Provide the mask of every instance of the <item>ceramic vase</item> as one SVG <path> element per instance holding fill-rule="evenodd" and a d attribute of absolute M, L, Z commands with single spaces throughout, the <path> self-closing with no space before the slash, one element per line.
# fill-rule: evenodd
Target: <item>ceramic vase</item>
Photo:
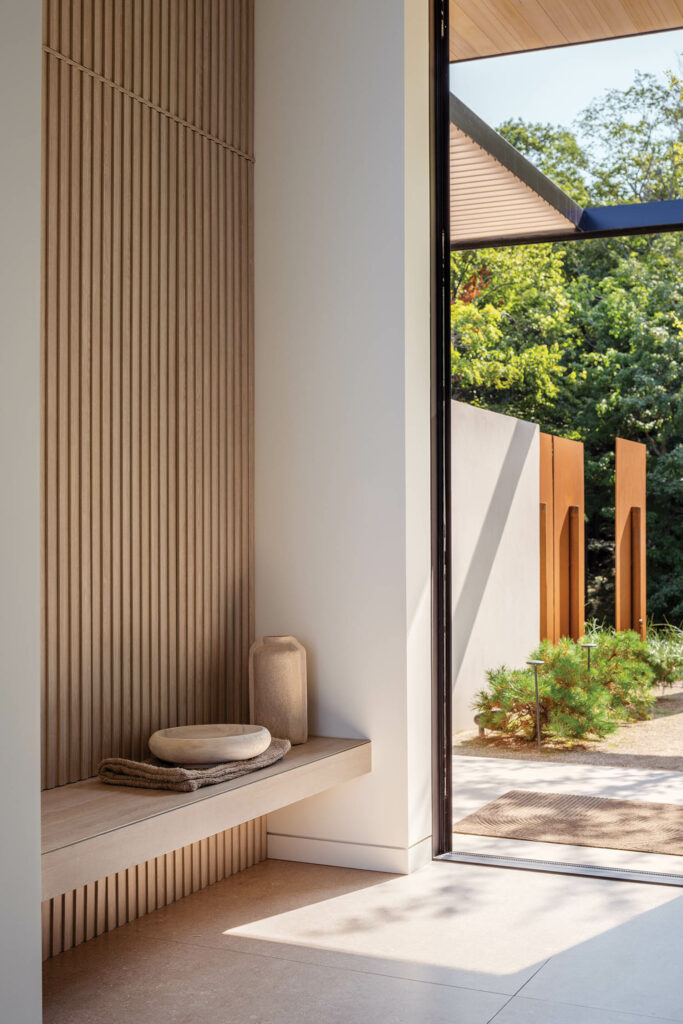
<path fill-rule="evenodd" d="M 306 650 L 293 636 L 266 636 L 256 640 L 250 649 L 249 662 L 250 722 L 265 726 L 273 737 L 288 739 L 293 745 L 304 743 L 308 740 Z"/>

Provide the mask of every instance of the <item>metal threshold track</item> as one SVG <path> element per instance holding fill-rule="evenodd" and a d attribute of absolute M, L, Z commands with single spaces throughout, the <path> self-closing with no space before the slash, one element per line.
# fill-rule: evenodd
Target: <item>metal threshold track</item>
<path fill-rule="evenodd" d="M 567 862 L 488 854 L 479 854 L 454 850 L 436 857 L 437 860 L 493 867 L 608 879 L 632 882 L 683 887 L 683 874 L 641 870 L 624 869 L 587 864 L 574 864 Z"/>

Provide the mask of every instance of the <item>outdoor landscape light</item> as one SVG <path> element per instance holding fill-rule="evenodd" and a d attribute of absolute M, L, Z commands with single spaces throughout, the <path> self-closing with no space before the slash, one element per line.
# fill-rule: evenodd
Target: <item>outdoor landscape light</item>
<path fill-rule="evenodd" d="M 545 663 L 541 660 L 529 660 L 526 664 L 533 666 L 534 672 L 536 711 L 536 726 L 538 751 L 541 752 L 541 737 L 540 714 L 539 694 L 538 685 L 538 666 Z"/>
<path fill-rule="evenodd" d="M 595 643 L 587 642 L 580 644 L 582 648 L 586 649 L 587 653 L 587 670 L 590 675 L 591 657 L 591 649 L 599 646 Z"/>

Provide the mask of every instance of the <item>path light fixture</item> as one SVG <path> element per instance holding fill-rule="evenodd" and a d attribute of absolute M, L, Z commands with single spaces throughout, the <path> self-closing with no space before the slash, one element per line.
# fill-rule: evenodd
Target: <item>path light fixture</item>
<path fill-rule="evenodd" d="M 538 684 L 538 666 L 544 664 L 544 661 L 540 660 L 530 660 L 526 663 L 534 668 L 536 710 L 536 721 L 537 743 L 539 754 L 541 751 L 541 736 L 540 713 L 539 693 Z"/>
<path fill-rule="evenodd" d="M 588 675 L 590 675 L 591 661 L 591 650 L 599 645 L 595 644 L 597 643 L 588 642 L 580 644 L 582 648 L 586 649 L 587 653 L 587 669 Z"/>

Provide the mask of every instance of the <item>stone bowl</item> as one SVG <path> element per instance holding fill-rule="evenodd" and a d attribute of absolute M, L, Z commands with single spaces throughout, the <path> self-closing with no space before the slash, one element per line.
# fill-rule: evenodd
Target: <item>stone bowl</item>
<path fill-rule="evenodd" d="M 163 729 L 154 733 L 148 740 L 150 751 L 159 759 L 176 764 L 212 764 L 250 759 L 265 751 L 271 743 L 271 734 L 265 727 L 257 725 L 227 724 L 204 724 Z"/>

